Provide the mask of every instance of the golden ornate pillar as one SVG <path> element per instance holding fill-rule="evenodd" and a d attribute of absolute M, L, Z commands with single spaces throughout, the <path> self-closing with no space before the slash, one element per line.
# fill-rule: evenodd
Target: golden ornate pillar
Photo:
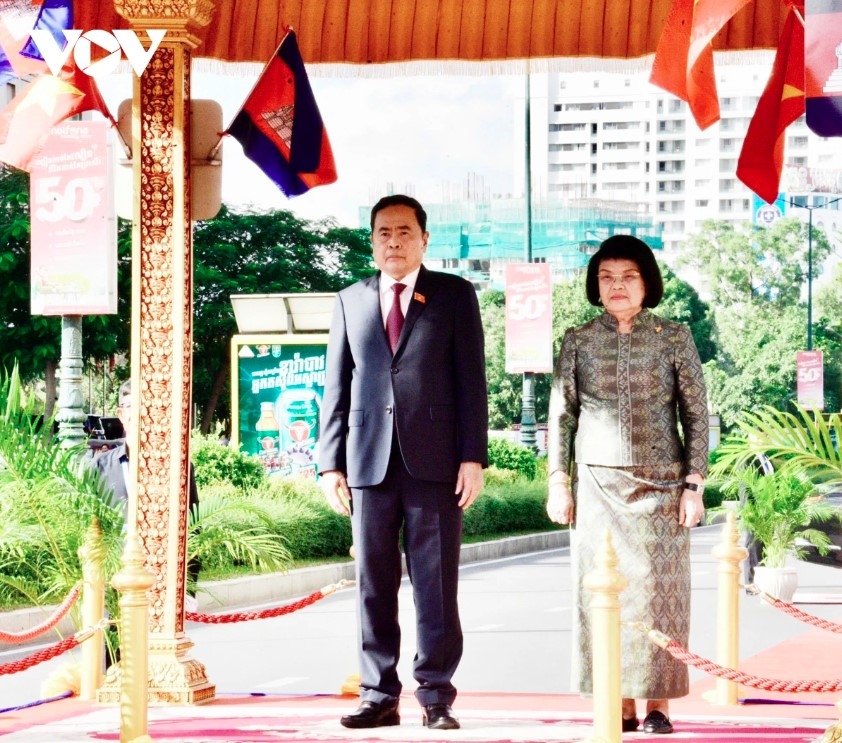
<path fill-rule="evenodd" d="M 187 656 L 192 643 L 184 633 L 191 375 L 193 270 L 189 169 L 191 159 L 189 114 L 191 53 L 200 40 L 191 30 L 209 24 L 214 11 L 214 0 L 113 0 L 116 9 L 143 41 L 147 30 L 162 29 L 167 33 L 142 76 L 134 81 L 132 112 L 132 150 L 135 202 L 133 223 L 131 352 L 134 431 L 130 432 L 130 480 L 136 484 L 136 492 L 130 495 L 128 518 L 135 523 L 147 566 L 155 578 L 149 593 L 149 702 L 200 703 L 215 698 L 215 686 L 208 681 L 203 664 Z M 119 699 L 119 665 L 109 672 L 98 699 L 115 702 Z"/>

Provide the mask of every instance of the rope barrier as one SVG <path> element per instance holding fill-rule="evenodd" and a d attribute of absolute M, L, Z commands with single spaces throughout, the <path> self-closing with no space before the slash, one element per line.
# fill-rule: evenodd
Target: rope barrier
<path fill-rule="evenodd" d="M 271 608 L 257 611 L 243 612 L 236 612 L 224 614 L 206 614 L 194 612 L 185 612 L 185 619 L 199 623 L 214 624 L 233 623 L 260 619 L 273 618 L 294 612 L 313 604 L 338 590 L 353 585 L 354 581 L 342 580 L 337 583 L 318 590 L 304 598 L 285 606 Z"/>
<path fill-rule="evenodd" d="M 0 630 L 0 642 L 8 644 L 20 644 L 31 640 L 55 628 L 59 623 L 68 613 L 81 594 L 81 582 L 78 582 L 71 590 L 68 595 L 49 618 L 40 624 L 26 631 L 19 633 L 7 632 Z"/>
<path fill-rule="evenodd" d="M 75 648 L 111 623 L 111 620 L 103 619 L 97 625 L 78 632 L 54 644 L 20 660 L 0 665 L 0 676 L 12 674 L 27 670 L 34 666 L 52 659 L 70 650 Z"/>
<path fill-rule="evenodd" d="M 729 680 L 749 687 L 768 691 L 790 693 L 823 692 L 837 692 L 842 691 L 842 679 L 828 680 L 784 680 L 765 678 L 745 673 L 737 670 L 724 667 L 687 650 L 666 635 L 656 630 L 651 630 L 646 633 L 650 641 L 662 648 L 678 660 L 715 676 Z"/>
<path fill-rule="evenodd" d="M 842 624 L 823 619 L 802 610 L 791 604 L 769 594 L 759 590 L 754 587 L 753 594 L 758 595 L 765 601 L 773 607 L 783 612 L 804 623 L 830 632 L 842 634 Z"/>

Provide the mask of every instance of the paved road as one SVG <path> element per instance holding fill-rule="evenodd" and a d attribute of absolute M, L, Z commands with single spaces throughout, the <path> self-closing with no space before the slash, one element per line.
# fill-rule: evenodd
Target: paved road
<path fill-rule="evenodd" d="M 463 565 L 460 594 L 465 633 L 465 654 L 454 683 L 464 691 L 570 693 L 570 578 L 568 549 L 558 549 L 490 562 Z M 209 677 L 221 693 L 337 694 L 346 678 L 356 671 L 354 591 L 348 588 L 296 613 L 277 618 L 227 625 L 188 625 L 188 635 L 194 642 L 193 656 L 205 663 Z M 715 660 L 716 564 L 710 552 L 720 537 L 720 526 L 695 528 L 693 535 L 692 650 Z M 741 602 L 741 657 L 747 658 L 808 628 L 751 596 Z M 39 699 L 42 681 L 67 659 L 63 657 L 13 676 L 0 676 L 0 709 Z M 839 569 L 798 561 L 800 595 L 822 601 L 842 600 Z M 413 612 L 408 583 L 404 582 L 401 598 L 401 616 L 405 633 L 400 671 L 407 689 L 412 688 L 411 661 L 414 650 Z M 842 619 L 842 607 L 837 603 L 812 603 L 801 608 L 827 619 Z M 30 647 L 24 652 L 0 652 L 0 664 L 34 651 Z M 691 669 L 691 681 L 702 675 Z"/>

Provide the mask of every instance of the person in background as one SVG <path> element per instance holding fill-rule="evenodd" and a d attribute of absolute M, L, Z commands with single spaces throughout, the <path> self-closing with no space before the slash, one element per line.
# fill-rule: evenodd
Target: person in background
<path fill-rule="evenodd" d="M 463 640 L 457 601 L 458 574 L 463 513 L 480 494 L 488 453 L 488 415 L 483 333 L 476 292 L 470 283 L 453 275 L 429 271 L 422 264 L 429 238 L 424 208 L 412 197 L 397 195 L 382 198 L 371 211 L 372 247 L 379 273 L 338 293 L 327 347 L 327 366 L 321 414 L 319 466 L 321 487 L 332 510 L 351 516 L 357 580 L 361 699 L 358 709 L 340 719 L 347 728 L 368 728 L 400 724 L 399 701 L 402 686 L 397 671 L 401 634 L 398 618 L 398 594 L 402 574 L 400 547 L 402 541 L 416 609 L 417 647 L 413 669 L 424 726 L 434 729 L 455 729 L 461 726 L 451 707 L 457 694 L 451 678 L 462 656 Z"/>
<path fill-rule="evenodd" d="M 129 476 L 129 450 L 127 439 L 134 423 L 132 413 L 131 383 L 127 380 L 119 387 L 117 415 L 123 426 L 123 438 L 118 440 L 114 447 L 88 451 L 88 461 L 90 466 L 97 470 L 114 495 L 115 499 L 122 505 L 125 515 L 129 494 L 128 488 Z M 198 490 L 195 479 L 193 466 L 191 462 L 189 469 L 188 509 L 192 510 L 199 503 Z M 187 567 L 188 581 L 191 586 L 195 586 L 198 578 L 200 566 L 197 560 L 190 560 Z M 191 588 L 185 596 L 185 609 L 189 612 L 196 612 L 198 605 L 195 596 L 195 588 Z"/>
<path fill-rule="evenodd" d="M 650 642 L 646 634 L 628 626 L 635 622 L 665 633 L 684 647 L 688 645 L 690 610 L 690 528 L 700 523 L 703 513 L 703 485 L 708 463 L 708 414 L 705 383 L 698 353 L 688 326 L 660 318 L 649 310 L 657 306 L 664 294 L 661 274 L 651 249 L 643 242 L 625 234 L 606 239 L 587 264 L 586 293 L 591 304 L 605 308 L 599 317 L 565 332 L 554 374 L 550 398 L 548 459 L 549 475 L 548 515 L 555 523 L 576 525 L 571 534 L 574 577 L 574 683 L 582 693 L 592 693 L 591 646 L 597 640 L 589 635 L 590 596 L 582 587 L 582 578 L 594 568 L 594 559 L 606 530 L 611 532 L 621 571 L 629 585 L 620 595 L 622 628 L 622 731 L 629 732 L 639 728 L 636 699 L 646 699 L 645 733 L 672 734 L 668 700 L 689 693 L 688 667 Z"/>

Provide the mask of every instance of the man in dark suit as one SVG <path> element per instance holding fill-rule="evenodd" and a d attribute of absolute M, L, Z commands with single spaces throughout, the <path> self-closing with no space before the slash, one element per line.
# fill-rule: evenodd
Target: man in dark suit
<path fill-rule="evenodd" d="M 380 272 L 341 291 L 337 296 L 329 340 L 319 448 L 320 482 L 333 511 L 351 516 L 359 602 L 361 705 L 340 721 L 347 728 L 366 728 L 398 724 L 401 686 L 397 671 L 400 643 L 398 592 L 401 580 L 400 533 L 417 614 L 417 652 L 412 666 L 425 726 L 435 729 L 454 729 L 460 727 L 451 707 L 457 692 L 450 680 L 462 656 L 463 640 L 457 604 L 458 569 L 463 511 L 480 495 L 487 458 L 488 417 L 483 334 L 476 293 L 470 283 L 453 275 L 428 271 L 422 264 L 429 237 L 424 209 L 414 198 L 398 195 L 382 198 L 371 210 L 373 256 Z"/>

